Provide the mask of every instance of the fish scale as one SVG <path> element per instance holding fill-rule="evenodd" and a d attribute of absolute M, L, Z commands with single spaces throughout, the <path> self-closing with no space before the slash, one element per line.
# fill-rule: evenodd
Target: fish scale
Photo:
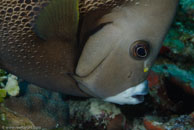
<path fill-rule="evenodd" d="M 27 0 L 2 0 L 0 3 L 0 18 L 2 22 L 0 24 L 1 44 L 9 44 L 9 43 L 14 41 L 14 44 L 20 44 L 24 45 L 27 42 L 34 43 L 37 39 L 37 38 L 33 32 L 32 26 L 36 17 L 38 13 L 38 7 L 39 9 L 46 3 L 48 3 L 48 0 L 43 1 Z"/>
<path fill-rule="evenodd" d="M 10 44 L 12 45 L 12 49 L 17 50 L 16 48 L 20 48 L 21 45 L 27 47 L 30 43 L 30 48 L 33 47 L 32 45 L 40 42 L 40 40 L 34 32 L 33 28 L 34 24 L 34 22 L 39 13 L 41 9 L 47 5 L 50 1 L 51 0 L 1 0 L 0 3 L 0 41 L 2 45 L 1 49 L 4 49 L 5 46 L 9 46 L 6 44 Z M 93 11 L 104 8 L 108 8 L 114 7 L 124 0 L 80 0 L 80 14 L 86 14 Z"/>
<path fill-rule="evenodd" d="M 39 39 L 33 30 L 34 22 L 39 13 L 41 9 L 47 5 L 50 1 L 51 0 L 1 0 L 0 3 L 0 41 L 3 46 L 5 46 L 12 43 L 15 44 L 27 44 L 32 43 L 30 44 L 38 43 Z M 96 10 L 104 8 L 112 8 L 122 3 L 123 0 L 80 0 L 80 14 L 82 14 L 83 15 Z"/>

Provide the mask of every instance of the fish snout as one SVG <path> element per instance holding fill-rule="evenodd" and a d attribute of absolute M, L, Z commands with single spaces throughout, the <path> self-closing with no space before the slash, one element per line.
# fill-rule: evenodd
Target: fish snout
<path fill-rule="evenodd" d="M 149 90 L 148 86 L 148 82 L 147 80 L 133 87 L 131 87 L 128 89 L 114 96 L 109 97 L 104 99 L 104 101 L 106 101 L 122 105 L 127 104 L 135 104 L 133 105 L 141 103 L 144 101 L 144 96 L 148 94 Z"/>

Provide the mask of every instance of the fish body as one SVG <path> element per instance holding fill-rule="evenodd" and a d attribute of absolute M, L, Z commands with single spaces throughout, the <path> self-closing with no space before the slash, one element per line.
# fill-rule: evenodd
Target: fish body
<path fill-rule="evenodd" d="M 103 98 L 104 100 L 120 104 L 136 104 L 143 101 L 134 96 L 148 94 L 145 80 L 149 70 L 161 46 L 163 40 L 173 19 L 178 1 L 179 0 L 137 0 L 133 1 L 117 0 L 80 0 L 78 6 L 78 0 L 0 0 L 0 66 L 10 72 L 30 82 L 49 89 L 76 96 L 82 96 L 86 97 L 91 96 Z M 137 52 L 141 55 L 136 55 Z"/>

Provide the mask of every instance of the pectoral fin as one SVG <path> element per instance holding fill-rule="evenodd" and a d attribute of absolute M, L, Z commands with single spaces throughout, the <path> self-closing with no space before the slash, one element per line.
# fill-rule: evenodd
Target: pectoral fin
<path fill-rule="evenodd" d="M 78 0 L 52 0 L 47 7 L 44 8 L 40 13 L 40 14 L 37 19 L 36 22 L 35 30 L 39 37 L 45 40 L 51 39 L 54 38 L 61 38 L 66 40 L 70 40 L 73 38 L 75 38 L 77 31 L 79 19 L 79 10 L 78 6 L 79 2 Z"/>

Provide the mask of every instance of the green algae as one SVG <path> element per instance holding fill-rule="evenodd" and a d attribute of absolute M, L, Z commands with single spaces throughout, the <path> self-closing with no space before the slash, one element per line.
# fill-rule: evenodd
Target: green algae
<path fill-rule="evenodd" d="M 173 52 L 174 53 L 183 53 L 183 55 L 191 55 L 193 58 L 194 54 L 194 47 L 193 43 L 194 33 L 194 18 L 193 14 L 194 10 L 194 1 L 192 0 L 181 0 L 179 6 L 178 11 L 176 16 L 175 21 L 172 26 L 164 42 L 164 46 L 168 46 Z"/>
<path fill-rule="evenodd" d="M 165 39 L 164 45 L 170 47 L 173 52 L 175 53 L 179 53 L 183 51 L 185 47 L 184 43 L 180 40 L 179 41 L 180 34 L 175 30 L 177 29 L 171 29 L 168 35 L 167 36 L 166 41 Z"/>
<path fill-rule="evenodd" d="M 4 98 L 5 98 L 7 94 L 5 93 L 7 93 L 5 89 L 0 89 L 0 102 L 1 104 L 4 100 Z"/>
<path fill-rule="evenodd" d="M 193 0 L 180 0 L 180 5 L 182 5 L 183 9 L 186 10 L 190 9 L 194 9 L 194 4 Z"/>
<path fill-rule="evenodd" d="M 5 89 L 3 89 L 4 84 L 3 83 L 3 82 L 6 78 L 6 72 L 4 70 L 0 69 L 0 103 L 4 102 L 4 98 L 5 98 L 7 94 L 5 93 L 7 93 Z"/>
<path fill-rule="evenodd" d="M 161 65 L 154 65 L 152 68 L 153 71 L 158 73 L 163 74 L 168 77 L 169 76 L 177 77 L 178 78 L 182 80 L 187 83 L 190 83 L 191 87 L 193 87 L 194 89 L 194 73 L 191 71 L 187 71 L 180 68 L 173 64 L 163 64 Z"/>

